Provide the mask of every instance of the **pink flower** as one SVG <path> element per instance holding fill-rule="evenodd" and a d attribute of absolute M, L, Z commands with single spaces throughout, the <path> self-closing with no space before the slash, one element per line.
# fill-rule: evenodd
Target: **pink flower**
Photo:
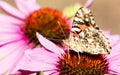
<path fill-rule="evenodd" d="M 108 67 L 109 71 L 110 74 L 119 75 L 120 73 L 120 36 L 118 35 L 112 35 L 111 36 L 110 31 L 105 31 L 104 34 L 105 32 L 106 36 L 108 36 L 109 39 L 111 44 L 112 49 L 109 56 L 108 54 L 106 57 L 106 58 L 109 63 L 108 65 L 109 69 Z"/>
<path fill-rule="evenodd" d="M 38 50 L 42 50 L 45 48 L 41 48 L 38 40 L 36 36 L 36 32 L 38 32 L 42 34 L 44 36 L 50 39 L 54 42 L 57 43 L 62 41 L 57 41 L 57 42 L 52 38 L 63 39 L 64 39 L 63 35 L 60 35 L 64 33 L 60 31 L 59 23 L 64 30 L 65 30 L 65 34 L 69 35 L 69 23 L 68 19 L 64 16 L 63 17 L 62 13 L 57 10 L 52 9 L 48 8 L 40 8 L 40 7 L 36 2 L 36 0 L 14 0 L 15 4 L 16 4 L 17 8 L 15 8 L 10 5 L 4 1 L 0 1 L 0 8 L 7 14 L 0 14 L 0 51 L 0 75 L 3 74 L 13 74 L 20 69 L 16 67 L 17 65 L 18 64 L 26 61 L 25 59 L 23 62 L 24 57 L 26 56 L 28 51 Z M 33 63 L 36 67 L 37 67 L 37 65 Z M 36 69 L 32 69 L 35 70 L 36 72 Z M 57 35 L 60 34 L 59 36 Z M 39 55 L 41 54 L 40 52 Z M 37 63 L 39 62 L 34 62 Z M 28 58 L 27 60 L 29 60 Z M 41 63 L 40 61 L 39 63 Z M 38 69 L 37 71 L 39 71 Z M 54 29 L 51 29 L 52 28 Z"/>
<path fill-rule="evenodd" d="M 69 67 L 66 63 L 64 67 L 62 65 L 60 68 L 61 62 L 60 64 L 61 60 L 61 59 L 65 59 L 66 61 L 67 62 L 69 61 L 69 65 L 71 63 L 75 66 L 76 60 L 74 60 L 73 64 L 72 62 L 67 59 L 66 60 L 65 57 L 66 51 L 56 45 L 50 41 L 48 40 L 38 33 L 37 32 L 37 36 L 40 42 L 46 49 L 39 50 L 38 48 L 34 49 L 34 51 L 32 51 L 28 50 L 26 56 L 23 60 L 28 59 L 30 59 L 26 61 L 26 62 L 18 64 L 18 66 L 16 67 L 18 67 L 25 70 L 30 70 L 34 71 L 39 70 L 44 72 L 44 75 L 51 75 L 49 74 L 57 75 L 61 74 L 63 71 L 66 72 L 68 70 L 68 74 L 70 73 L 76 72 L 76 70 L 75 70 L 72 72 L 72 69 L 71 71 Z M 101 60 L 96 60 L 93 62 L 97 62 L 96 64 L 92 64 L 95 65 L 98 63 L 99 65 L 101 65 L 103 68 L 103 69 L 104 71 L 106 69 L 105 74 L 113 74 L 117 75 L 120 74 L 120 64 L 119 66 L 120 60 L 120 48 L 119 50 L 120 44 L 119 45 L 120 40 L 120 36 L 118 35 L 112 35 L 108 32 L 110 31 L 106 31 L 104 32 L 109 38 L 111 43 L 112 49 L 111 53 L 105 57 L 105 62 L 103 59 L 102 62 L 102 64 L 100 64 L 101 61 Z M 92 63 L 91 57 L 88 61 L 91 63 Z M 63 70 L 61 72 L 61 67 L 65 69 Z M 100 58 L 101 59 L 101 56 L 98 55 Z M 104 68 L 104 66 L 106 68 L 104 70 Z M 78 62 L 78 59 L 77 57 L 77 61 Z M 41 55 L 38 54 L 41 53 Z M 67 69 L 66 69 L 67 67 L 69 68 Z M 77 70 L 78 74 L 80 71 L 78 72 Z M 70 60 L 72 60 L 71 58 Z M 77 63 L 77 65 L 79 64 Z M 71 54 L 70 55 L 71 57 Z M 28 62 L 30 63 L 27 63 Z M 104 62 L 106 63 L 103 63 Z"/>
<path fill-rule="evenodd" d="M 36 1 L 34 0 L 26 0 L 28 1 L 20 0 L 14 0 L 17 5 L 18 9 L 17 9 L 13 7 L 7 3 L 3 1 L 0 1 L 0 8 L 8 14 L 9 15 L 1 14 L 0 15 L 0 38 L 1 36 L 0 41 L 0 74 L 8 74 L 12 72 L 13 74 L 13 71 L 16 65 L 20 60 L 23 56 L 24 57 L 23 55 L 26 49 L 32 49 L 32 44 L 28 44 L 28 41 L 22 33 L 21 31 L 21 27 L 20 27 L 23 23 L 24 25 L 24 20 L 28 14 L 29 15 L 31 12 L 35 11 L 35 10 L 40 8 L 36 3 Z"/>

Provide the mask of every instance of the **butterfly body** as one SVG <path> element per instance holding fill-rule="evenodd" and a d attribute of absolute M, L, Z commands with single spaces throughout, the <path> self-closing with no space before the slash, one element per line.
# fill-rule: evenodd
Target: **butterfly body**
<path fill-rule="evenodd" d="M 62 41 L 70 48 L 70 49 L 75 51 L 78 52 L 86 52 L 92 54 L 109 54 L 110 52 L 110 48 L 111 50 L 110 44 L 107 37 L 106 37 L 95 23 L 93 15 L 92 15 L 90 10 L 86 8 L 81 7 L 76 13 L 74 18 L 73 21 L 73 22 L 69 38 L 65 40 Z"/>

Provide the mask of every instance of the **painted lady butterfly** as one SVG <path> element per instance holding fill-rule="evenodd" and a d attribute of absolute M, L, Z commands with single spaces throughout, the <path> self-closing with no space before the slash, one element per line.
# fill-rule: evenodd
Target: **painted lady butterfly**
<path fill-rule="evenodd" d="M 83 53 L 84 52 L 92 54 L 109 54 L 111 49 L 110 44 L 107 37 L 105 36 L 96 24 L 94 20 L 94 18 L 90 10 L 86 8 L 82 7 L 76 12 L 74 19 L 73 18 L 73 23 L 70 34 L 69 38 L 65 40 L 63 40 L 64 44 L 66 45 L 71 49 L 69 50 L 74 50 L 74 51 Z"/>

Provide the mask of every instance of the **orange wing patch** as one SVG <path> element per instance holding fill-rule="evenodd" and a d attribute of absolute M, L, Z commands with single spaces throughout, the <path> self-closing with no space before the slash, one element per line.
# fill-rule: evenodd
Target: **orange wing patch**
<path fill-rule="evenodd" d="M 79 25 L 79 27 L 82 31 L 86 29 L 87 28 L 89 27 L 85 25 Z"/>

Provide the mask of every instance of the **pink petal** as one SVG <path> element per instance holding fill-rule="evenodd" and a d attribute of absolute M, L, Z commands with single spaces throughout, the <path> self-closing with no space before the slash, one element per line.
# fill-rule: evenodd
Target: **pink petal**
<path fill-rule="evenodd" d="M 120 59 L 116 60 L 114 60 L 110 62 L 109 61 L 109 66 L 116 66 L 120 67 Z"/>
<path fill-rule="evenodd" d="M 120 63 L 120 52 L 118 53 L 115 55 L 115 53 L 113 57 L 112 55 L 109 59 L 107 56 L 107 60 L 111 63 L 115 62 L 115 61 L 119 60 Z"/>
<path fill-rule="evenodd" d="M 24 49 L 23 49 L 25 45 L 24 46 L 24 42 L 20 41 L 18 42 L 14 42 L 16 43 L 9 44 L 0 48 L 0 74 L 2 74 L 6 72 L 11 72 L 13 68 L 14 70 L 15 67 L 17 62 L 19 62 L 19 60 L 22 56 L 24 51 Z"/>
<path fill-rule="evenodd" d="M 107 36 L 107 35 L 110 36 L 111 35 L 111 31 L 109 30 L 102 30 L 103 33 Z"/>
<path fill-rule="evenodd" d="M 24 37 L 19 34 L 15 33 L 1 33 L 0 36 L 1 37 L 0 40 L 0 45 L 1 45 L 12 42 L 16 41 L 24 39 L 22 38 Z"/>
<path fill-rule="evenodd" d="M 32 75 L 38 75 L 35 73 L 31 73 L 33 74 L 29 74 Z"/>
<path fill-rule="evenodd" d="M 107 59 L 110 59 L 115 56 L 120 54 L 120 45 L 118 43 L 117 45 L 113 47 L 109 55 L 107 55 Z"/>
<path fill-rule="evenodd" d="M 2 14 L 0 14 L 0 22 L 7 23 L 11 23 L 17 25 L 22 25 L 20 24 L 24 22 L 23 21 L 18 19 L 14 18 L 13 17 Z"/>
<path fill-rule="evenodd" d="M 109 38 L 111 46 L 113 47 L 117 44 L 118 44 L 120 40 L 120 36 L 118 35 L 111 35 Z"/>
<path fill-rule="evenodd" d="M 10 44 L 8 44 L 4 46 L 0 47 L 0 57 L 9 55 L 11 53 L 17 48 L 21 46 L 21 45 L 25 45 L 25 42 L 23 41 L 17 41 L 19 42 L 14 42 Z"/>
<path fill-rule="evenodd" d="M 16 25 L 13 24 L 0 22 L 0 33 L 7 32 L 16 32 L 21 31 L 20 27 Z"/>
<path fill-rule="evenodd" d="M 49 50 L 50 50 L 55 53 L 60 55 L 65 52 L 63 51 L 65 50 L 63 50 L 52 42 L 45 38 L 41 35 L 38 33 L 36 33 L 36 35 L 38 39 L 43 46 Z"/>
<path fill-rule="evenodd" d="M 57 69 L 55 65 L 47 64 L 48 63 L 36 62 L 32 61 L 26 64 L 25 65 L 21 64 L 21 68 L 20 69 L 34 71 L 42 71 L 46 70 Z"/>
<path fill-rule="evenodd" d="M 110 43 L 112 47 L 117 44 L 120 40 L 120 35 L 111 35 L 111 32 L 109 30 L 106 30 L 102 32 L 106 35 L 105 36 L 109 38 Z"/>
<path fill-rule="evenodd" d="M 120 52 L 120 41 L 119 41 L 115 43 L 117 44 L 113 46 L 112 47 L 111 53 L 113 53 Z"/>
<path fill-rule="evenodd" d="M 113 71 L 110 71 L 110 73 L 113 73 L 114 75 L 119 75 L 120 74 L 120 65 L 115 65 L 114 64 L 109 66 L 109 69 Z M 116 74 L 115 74 L 116 73 Z"/>
<path fill-rule="evenodd" d="M 40 8 L 36 3 L 36 0 L 14 0 L 16 3 L 18 8 L 24 13 L 28 15 L 29 13 L 34 11 Z"/>
<path fill-rule="evenodd" d="M 58 58 L 54 56 L 56 56 L 56 55 L 50 52 L 45 51 L 43 48 L 36 48 L 32 50 L 27 50 L 25 53 L 24 57 L 21 61 L 17 66 L 17 68 L 24 70 L 37 71 L 41 71 L 45 70 L 56 69 L 55 64 L 57 64 L 57 62 Z"/>
<path fill-rule="evenodd" d="M 30 1 L 28 0 L 14 0 L 16 4 L 20 11 L 21 10 L 24 14 L 28 15 L 29 14 L 29 10 L 27 4 L 26 6 L 27 1 Z M 30 4 L 29 6 L 31 6 Z"/>
<path fill-rule="evenodd" d="M 113 71 L 109 71 L 110 75 L 119 75 L 120 73 L 118 72 Z M 108 75 L 109 75 L 109 74 L 108 73 Z"/>
<path fill-rule="evenodd" d="M 10 15 L 23 20 L 25 17 L 25 15 L 23 14 L 15 8 L 10 5 L 7 3 L 3 1 L 0 1 L 0 8 L 6 12 L 7 14 L 11 14 Z"/>
<path fill-rule="evenodd" d="M 92 5 L 93 1 L 94 0 L 87 0 L 87 1 L 84 6 L 84 7 L 88 8 Z"/>
<path fill-rule="evenodd" d="M 34 49 L 30 51 L 31 50 L 26 51 L 27 55 L 29 55 L 29 58 L 33 60 L 31 61 L 35 61 L 42 62 L 40 61 L 47 63 L 56 64 L 56 63 L 59 59 L 57 55 L 54 53 L 49 52 L 47 51 L 43 48 L 36 48 Z"/>
<path fill-rule="evenodd" d="M 13 72 L 13 71 L 9 74 L 14 75 L 21 75 L 21 73 L 22 72 L 18 71 Z"/>
<path fill-rule="evenodd" d="M 0 38 L 1 36 L 0 41 L 0 45 L 5 44 L 5 43 L 14 41 L 22 39 L 24 37 L 20 34 L 21 32 L 20 31 L 20 27 L 18 26 L 16 26 L 12 24 L 4 23 L 0 23 Z"/>
<path fill-rule="evenodd" d="M 112 59 L 112 58 L 118 55 L 120 55 L 120 52 L 114 53 L 111 52 L 108 56 L 107 54 L 107 59 L 113 60 Z"/>

